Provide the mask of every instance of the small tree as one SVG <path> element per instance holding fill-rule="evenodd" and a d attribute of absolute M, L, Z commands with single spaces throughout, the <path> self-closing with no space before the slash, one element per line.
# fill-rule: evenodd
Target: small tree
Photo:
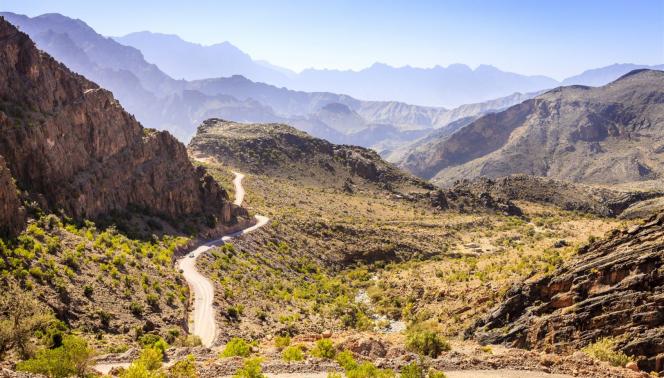
<path fill-rule="evenodd" d="M 12 348 L 16 348 L 23 358 L 27 358 L 31 356 L 33 347 L 30 341 L 35 332 L 40 329 L 45 329 L 49 324 L 55 320 L 52 314 L 46 310 L 42 304 L 37 301 L 28 293 L 22 290 L 15 284 L 10 284 L 7 290 L 0 298 L 0 356 Z"/>

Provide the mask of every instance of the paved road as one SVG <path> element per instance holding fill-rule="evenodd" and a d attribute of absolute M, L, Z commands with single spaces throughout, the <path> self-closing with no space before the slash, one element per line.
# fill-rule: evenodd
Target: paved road
<path fill-rule="evenodd" d="M 216 336 L 216 325 L 215 312 L 213 307 L 214 291 L 214 287 L 212 283 L 209 279 L 198 272 L 196 268 L 196 261 L 200 254 L 223 244 L 231 239 L 253 231 L 263 226 L 268 223 L 269 218 L 260 215 L 256 215 L 256 224 L 243 230 L 239 231 L 216 240 L 211 241 L 199 246 L 178 261 L 178 267 L 183 270 L 183 275 L 190 287 L 194 298 L 193 307 L 193 311 L 190 318 L 190 329 L 192 333 L 200 337 L 204 346 L 212 346 Z M 238 172 L 232 172 L 236 175 L 233 181 L 235 188 L 235 199 L 234 203 L 239 206 L 243 203 L 244 199 L 245 191 L 242 185 L 244 175 Z"/>

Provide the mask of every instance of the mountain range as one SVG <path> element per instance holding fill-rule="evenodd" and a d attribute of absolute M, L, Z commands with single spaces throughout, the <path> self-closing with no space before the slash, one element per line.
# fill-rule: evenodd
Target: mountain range
<path fill-rule="evenodd" d="M 664 96 L 664 71 L 643 69 L 633 71 L 602 87 L 572 86 L 560 87 L 502 111 L 483 116 L 450 135 L 439 135 L 415 144 L 400 162 L 401 166 L 420 176 L 442 185 L 448 185 L 458 179 L 478 177 L 499 177 L 519 173 L 578 182 L 610 184 L 634 182 L 661 178 L 664 173 L 664 163 L 661 155 L 664 151 Z"/>
<path fill-rule="evenodd" d="M 55 14 L 46 14 L 32 18 L 6 12 L 0 14 L 31 36 L 40 48 L 48 52 L 72 69 L 111 90 L 127 110 L 148 127 L 169 131 L 183 141 L 188 141 L 203 120 L 214 117 L 243 122 L 281 122 L 291 124 L 314 135 L 337 143 L 360 144 L 366 147 L 375 147 L 382 152 L 425 135 L 425 130 L 442 127 L 460 117 L 473 116 L 514 104 L 526 95 L 519 94 L 477 105 L 450 110 L 439 107 L 423 107 L 392 101 L 362 101 L 349 96 L 326 92 L 301 92 L 253 81 L 238 75 L 189 81 L 173 79 L 157 66 L 145 60 L 141 51 L 100 35 L 82 21 Z M 217 62 L 242 61 L 255 68 L 246 56 L 227 46 L 214 51 L 233 51 L 237 59 L 218 54 Z M 350 129 L 338 121 L 350 114 L 343 106 L 335 105 L 325 108 L 331 104 L 342 104 L 354 113 L 355 127 Z M 174 54 L 183 62 L 192 62 L 188 55 Z M 178 40 L 173 37 L 163 37 L 166 41 Z M 345 115 L 334 113 L 344 111 Z M 201 59 L 214 59 L 209 56 Z"/>
<path fill-rule="evenodd" d="M 185 41 L 177 36 L 144 31 L 113 38 L 118 42 L 141 50 L 148 61 L 156 64 L 170 76 L 190 80 L 241 75 L 252 80 L 301 91 L 342 93 L 359 99 L 378 101 L 394 101 L 427 106 L 452 108 L 471 103 L 477 103 L 511 95 L 516 92 L 534 92 L 559 86 L 577 84 L 595 86 L 603 85 L 632 70 L 642 68 L 663 69 L 664 65 L 652 66 L 632 64 L 616 64 L 596 69 L 592 69 L 560 81 L 541 75 L 529 76 L 503 71 L 491 65 L 480 65 L 474 69 L 464 64 L 453 64 L 446 67 L 436 66 L 431 68 L 395 67 L 381 63 L 359 70 L 306 69 L 299 73 L 261 61 L 252 60 L 250 56 L 228 42 L 207 46 Z M 186 56 L 186 61 L 180 58 Z"/>
<path fill-rule="evenodd" d="M 182 141 L 188 141 L 203 120 L 214 117 L 241 122 L 278 122 L 290 124 L 313 135 L 335 143 L 354 144 L 373 148 L 391 161 L 398 161 L 409 148 L 409 144 L 420 139 L 450 134 L 484 114 L 501 110 L 530 98 L 546 89 L 558 85 L 556 81 L 543 77 L 530 77 L 503 72 L 487 65 L 472 70 L 462 65 L 429 69 L 395 68 L 379 64 L 360 72 L 307 70 L 299 75 L 266 63 L 256 61 L 229 43 L 203 46 L 184 41 L 177 36 L 142 32 L 116 38 L 107 38 L 97 33 L 81 20 L 76 20 L 57 14 L 46 14 L 32 18 L 6 12 L 0 14 L 31 36 L 38 46 L 75 71 L 110 89 L 127 110 L 147 127 L 169 131 Z M 391 101 L 368 101 L 327 91 L 313 92 L 299 91 L 255 81 L 249 78 L 286 83 L 291 88 L 302 86 L 315 87 L 302 77 L 316 77 L 321 87 L 338 89 L 340 93 L 350 92 L 340 85 L 345 82 L 363 83 L 362 88 L 381 88 L 380 93 L 389 94 L 391 90 L 380 85 L 398 85 L 398 93 L 407 93 L 410 86 L 417 88 L 414 92 L 418 95 L 429 92 L 447 96 L 440 89 L 451 90 L 458 103 L 469 103 L 452 109 L 440 107 L 412 105 L 393 100 L 401 95 L 385 95 Z M 617 65 L 583 73 L 565 82 L 601 82 L 612 79 L 631 69 L 635 65 Z M 193 78 L 214 75 L 218 76 L 193 80 L 177 80 L 161 70 L 168 66 L 169 73 L 177 77 Z M 333 78 L 329 86 L 323 83 L 328 75 Z M 478 98 L 493 98 L 482 102 L 470 101 Z M 141 49 L 124 45 L 119 42 L 135 45 Z M 221 78 L 234 72 L 241 74 Z M 472 97 L 477 90 L 481 97 Z M 179 52 L 165 54 L 158 51 Z"/>

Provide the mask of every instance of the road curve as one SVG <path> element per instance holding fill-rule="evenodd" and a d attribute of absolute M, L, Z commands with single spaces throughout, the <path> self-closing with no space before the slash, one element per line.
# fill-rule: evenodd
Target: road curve
<path fill-rule="evenodd" d="M 213 345 L 216 335 L 216 323 L 215 314 L 213 306 L 214 294 L 214 286 L 210 280 L 197 271 L 196 266 L 196 261 L 201 254 L 213 248 L 217 247 L 234 238 L 258 229 L 268 223 L 269 218 L 259 215 L 255 215 L 257 223 L 250 227 L 209 242 L 204 243 L 191 251 L 185 256 L 178 260 L 177 265 L 182 271 L 183 276 L 190 286 L 191 292 L 194 299 L 193 304 L 193 310 L 190 317 L 190 332 L 200 337 L 203 345 L 208 347 Z M 235 176 L 233 183 L 235 187 L 235 197 L 234 204 L 240 206 L 244 200 L 245 191 L 242 185 L 244 174 L 237 172 L 233 172 Z"/>

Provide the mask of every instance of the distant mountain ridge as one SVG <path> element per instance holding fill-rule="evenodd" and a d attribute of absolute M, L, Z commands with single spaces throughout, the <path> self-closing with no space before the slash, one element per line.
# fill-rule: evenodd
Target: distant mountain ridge
<path fill-rule="evenodd" d="M 367 147 L 376 145 L 381 150 L 422 136 L 425 130 L 442 127 L 455 118 L 455 113 L 443 108 L 415 106 L 397 102 L 374 102 L 358 100 L 349 96 L 326 92 L 300 92 L 252 81 L 238 75 L 193 81 L 175 80 L 144 59 L 141 51 L 100 35 L 82 21 L 55 14 L 48 14 L 31 18 L 11 13 L 1 13 L 9 20 L 30 34 L 39 46 L 73 69 L 112 91 L 129 112 L 133 113 L 146 126 L 169 131 L 185 142 L 190 139 L 199 123 L 210 117 L 219 117 L 240 122 L 279 122 L 291 124 L 314 135 L 338 143 L 362 144 Z M 336 129 L 320 119 L 322 107 L 336 103 L 346 105 L 358 115 L 356 130 L 344 130 L 337 125 Z M 187 55 L 186 63 L 192 61 Z M 262 66 L 270 65 L 261 61 Z"/>
<path fill-rule="evenodd" d="M 392 101 L 436 107 L 456 107 L 464 104 L 481 102 L 510 95 L 516 92 L 532 92 L 557 86 L 559 82 L 544 76 L 529 76 L 506 72 L 489 65 L 481 65 L 474 69 L 462 64 L 453 64 L 447 67 L 438 66 L 431 68 L 395 67 L 379 63 L 358 71 L 347 70 L 307 69 L 298 74 L 283 68 L 258 62 L 228 42 L 207 46 L 185 41 L 177 36 L 144 31 L 113 38 L 118 42 L 142 50 L 148 61 L 155 63 L 171 76 L 192 80 L 205 78 L 241 75 L 253 80 L 307 92 L 330 92 L 346 94 L 359 99 L 371 101 Z M 186 61 L 180 58 L 186 56 Z"/>
<path fill-rule="evenodd" d="M 192 81 L 176 80 L 160 70 L 158 66 L 145 60 L 141 51 L 100 35 L 82 21 L 55 14 L 47 14 L 31 18 L 11 13 L 0 13 L 30 35 L 37 45 L 71 68 L 112 91 L 127 110 L 146 126 L 169 131 L 185 143 L 193 136 L 197 125 L 207 118 L 216 117 L 241 122 L 278 122 L 290 124 L 315 136 L 327 139 L 334 143 L 355 144 L 373 148 L 391 161 L 395 161 L 410 148 L 409 144 L 429 134 L 450 134 L 482 115 L 500 110 L 527 99 L 540 92 L 517 93 L 483 102 L 463 105 L 453 109 L 412 105 L 396 101 L 362 101 L 348 95 L 326 92 L 303 92 L 253 81 L 239 75 L 221 78 L 211 78 Z M 245 62 L 249 69 L 260 67 L 279 72 L 277 77 L 290 77 L 292 73 L 265 62 L 256 62 L 230 44 L 220 44 L 214 49 L 234 55 L 237 69 Z M 331 112 L 320 111 L 326 106 L 335 103 L 344 105 L 354 112 L 355 125 L 351 128 L 343 126 Z M 451 71 L 503 74 L 488 66 L 480 67 L 474 71 L 456 64 L 444 70 Z M 174 36 L 163 36 L 167 41 L 174 40 L 196 50 L 204 49 L 201 45 L 190 44 Z M 169 54 L 178 58 L 179 64 L 192 62 L 191 57 L 183 54 Z M 223 53 L 215 62 L 224 62 Z"/>
<path fill-rule="evenodd" d="M 253 79 L 251 80 L 271 83 L 284 81 L 289 75 L 296 75 L 288 70 L 252 60 L 250 56 L 228 42 L 205 46 L 185 41 L 176 35 L 157 33 L 142 31 L 119 37 L 113 37 L 114 40 L 124 45 L 139 49 L 147 61 L 158 62 L 159 68 L 172 77 L 193 80 L 215 77 L 229 77 L 235 75 L 240 75 Z M 172 58 L 186 56 L 186 60 Z"/>
<path fill-rule="evenodd" d="M 463 64 L 453 64 L 446 67 L 438 66 L 427 68 L 409 67 L 395 67 L 381 63 L 359 70 L 307 69 L 299 73 L 264 62 L 252 60 L 250 56 L 228 42 L 205 46 L 183 40 L 177 36 L 144 31 L 113 38 L 119 42 L 140 49 L 149 61 L 157 64 L 172 76 L 190 80 L 241 75 L 251 80 L 307 92 L 332 92 L 345 94 L 359 99 L 373 101 L 392 101 L 427 106 L 452 108 L 471 103 L 477 103 L 508 96 L 516 92 L 524 93 L 541 91 L 563 85 L 582 85 L 601 86 L 632 70 L 640 68 L 664 69 L 664 65 L 617 64 L 590 70 L 565 79 L 561 82 L 542 75 L 527 76 L 503 71 L 490 65 L 483 64 L 473 69 Z M 180 56 L 188 56 L 187 61 L 182 60 Z"/>
<path fill-rule="evenodd" d="M 516 92 L 531 92 L 554 87 L 559 84 L 556 80 L 543 76 L 528 76 L 502 71 L 490 65 L 481 65 L 474 69 L 462 64 L 453 64 L 447 67 L 437 66 L 432 68 L 394 67 L 385 64 L 378 63 L 359 71 L 319 70 L 312 69 L 306 70 L 288 81 L 289 87 L 300 90 L 313 91 L 325 88 L 330 91 L 348 94 L 358 98 L 377 101 L 391 100 L 427 106 L 457 107 L 464 104 L 481 102 L 510 95 Z"/>
<path fill-rule="evenodd" d="M 633 71 L 602 87 L 571 86 L 557 88 L 500 112 L 483 116 L 452 134 L 434 138 L 412 150 L 401 159 L 399 165 L 422 177 L 432 178 L 435 183 L 449 185 L 458 179 L 480 177 L 498 177 L 520 173 L 578 182 L 611 184 L 632 182 L 662 178 L 664 171 L 661 155 L 664 151 L 664 71 L 643 69 Z"/>

